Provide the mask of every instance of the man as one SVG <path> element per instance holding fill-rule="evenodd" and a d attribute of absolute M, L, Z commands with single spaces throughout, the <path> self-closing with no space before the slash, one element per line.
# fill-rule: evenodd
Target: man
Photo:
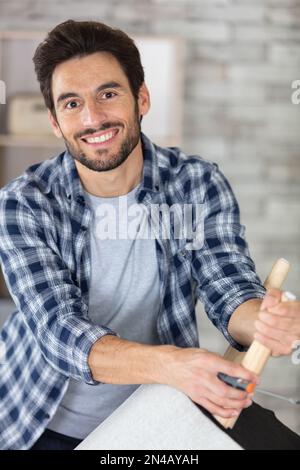
<path fill-rule="evenodd" d="M 244 238 L 244 230 L 240 223 L 238 206 L 228 182 L 216 166 L 197 157 L 187 157 L 177 148 L 161 148 L 153 144 L 141 131 L 140 122 L 151 106 L 138 51 L 133 41 L 124 33 L 97 22 L 76 22 L 69 20 L 57 26 L 38 47 L 33 58 L 37 75 L 55 135 L 64 139 L 67 151 L 57 157 L 33 166 L 1 190 L 0 256 L 7 285 L 18 308 L 1 330 L 1 339 L 6 345 L 6 355 L 1 368 L 0 444 L 2 449 L 71 449 L 108 416 L 142 383 L 163 383 L 179 389 L 210 413 L 225 417 L 234 416 L 252 404 L 252 396 L 225 385 L 216 376 L 221 372 L 258 383 L 258 378 L 247 370 L 199 347 L 194 307 L 198 298 L 203 302 L 208 316 L 238 350 L 248 346 L 255 337 L 272 349 L 274 355 L 290 354 L 294 341 L 300 339 L 300 306 L 298 302 L 281 304 L 279 291 L 272 291 L 264 300 L 272 309 L 259 314 L 265 291 L 257 275 Z M 135 203 L 148 209 L 157 204 L 168 206 L 189 204 L 201 206 L 204 218 L 203 246 L 190 250 L 190 238 L 160 237 L 99 237 L 103 208 L 108 204 L 116 210 L 125 199 L 130 209 Z"/>

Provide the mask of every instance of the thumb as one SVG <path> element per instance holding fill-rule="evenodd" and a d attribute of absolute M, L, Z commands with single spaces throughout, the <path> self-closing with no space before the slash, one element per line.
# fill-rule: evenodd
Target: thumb
<path fill-rule="evenodd" d="M 268 289 L 261 305 L 261 310 L 266 310 L 273 307 L 282 301 L 281 300 L 282 293 L 280 290 L 276 289 Z"/>

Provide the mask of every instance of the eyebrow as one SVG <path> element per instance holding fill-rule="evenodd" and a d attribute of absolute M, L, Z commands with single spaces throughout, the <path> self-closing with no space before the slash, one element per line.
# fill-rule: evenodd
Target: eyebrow
<path fill-rule="evenodd" d="M 116 82 L 112 81 L 103 84 L 98 87 L 97 86 L 96 93 L 105 90 L 103 89 L 112 88 L 124 89 L 124 87 L 120 84 Z M 73 92 L 66 92 L 68 93 L 64 93 L 60 94 L 58 98 L 56 103 L 58 104 L 63 101 L 69 98 L 75 97 L 79 97 L 79 95 L 77 93 Z"/>

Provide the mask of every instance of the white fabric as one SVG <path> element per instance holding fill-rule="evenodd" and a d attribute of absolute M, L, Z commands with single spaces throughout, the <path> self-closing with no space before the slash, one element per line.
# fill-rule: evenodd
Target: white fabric
<path fill-rule="evenodd" d="M 241 450 L 240 446 L 222 431 L 202 413 L 199 409 L 187 396 L 173 388 L 163 385 L 142 385 L 114 412 L 83 441 L 76 449 L 81 450 L 137 450 Z"/>

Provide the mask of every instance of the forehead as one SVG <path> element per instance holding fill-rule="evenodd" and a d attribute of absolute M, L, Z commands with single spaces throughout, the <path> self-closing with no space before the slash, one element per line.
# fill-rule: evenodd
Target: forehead
<path fill-rule="evenodd" d="M 98 52 L 82 57 L 76 57 L 59 64 L 55 69 L 52 76 L 52 89 L 54 97 L 63 91 L 68 92 L 70 88 L 74 91 L 78 91 L 87 89 L 98 86 L 102 83 L 110 81 L 115 81 L 129 88 L 128 80 L 120 64 L 114 56 L 105 52 Z"/>

